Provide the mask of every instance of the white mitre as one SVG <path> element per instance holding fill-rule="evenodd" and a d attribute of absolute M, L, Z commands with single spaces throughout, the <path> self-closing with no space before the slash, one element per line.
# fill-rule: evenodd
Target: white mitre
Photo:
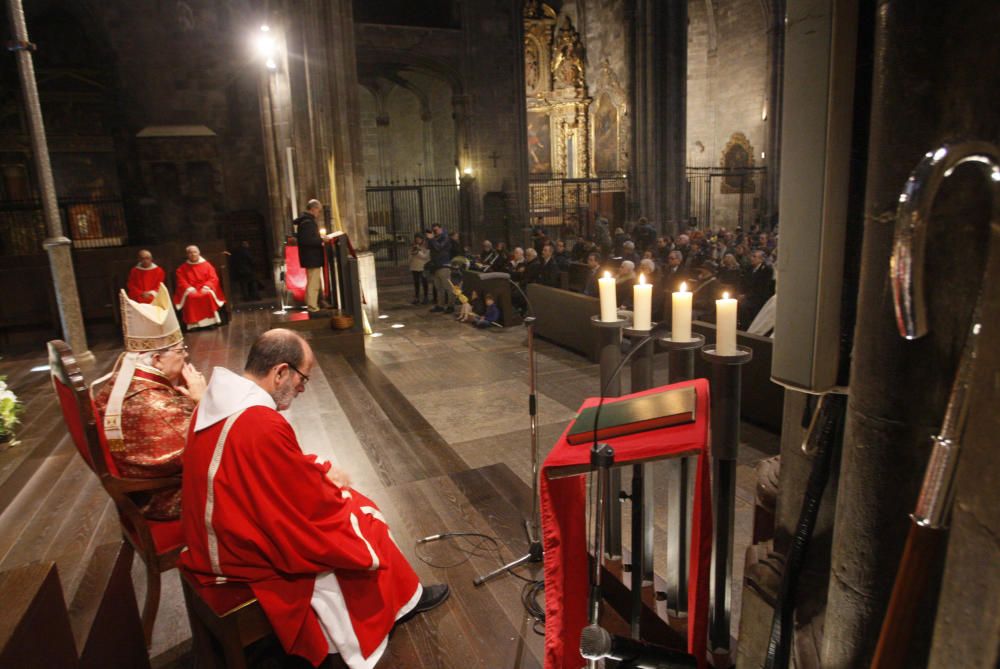
<path fill-rule="evenodd" d="M 105 435 L 112 450 L 122 447 L 121 415 L 124 398 L 131 383 L 141 353 L 166 349 L 183 342 L 183 336 L 166 287 L 161 283 L 158 287 L 156 296 L 152 303 L 146 304 L 131 300 L 124 290 L 120 290 L 120 303 L 125 346 L 126 351 L 118 360 L 112 373 L 117 372 L 115 383 L 110 394 L 103 421 Z"/>

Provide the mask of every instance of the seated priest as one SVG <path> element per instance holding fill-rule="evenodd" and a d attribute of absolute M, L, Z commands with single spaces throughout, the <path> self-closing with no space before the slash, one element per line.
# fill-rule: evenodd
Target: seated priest
<path fill-rule="evenodd" d="M 110 374 L 97 382 L 107 381 L 95 397 L 95 407 L 112 460 L 122 476 L 134 478 L 161 478 L 181 475 L 181 459 L 192 414 L 205 388 L 205 378 L 186 362 L 187 350 L 166 288 L 160 283 L 155 300 L 150 304 L 143 304 L 129 299 L 123 290 L 120 294 L 126 352 L 121 355 Z M 180 517 L 181 487 L 175 487 L 133 497 L 146 517 L 156 520 L 172 520 Z"/>
<path fill-rule="evenodd" d="M 159 286 L 166 283 L 165 271 L 153 262 L 152 253 L 146 249 L 141 249 L 138 254 L 138 262 L 130 271 L 126 287 L 128 297 L 134 301 L 142 303 L 151 303 L 156 298 Z"/>
<path fill-rule="evenodd" d="M 225 304 L 225 300 L 218 275 L 213 265 L 200 255 L 200 250 L 196 245 L 186 247 L 187 261 L 179 266 L 176 271 L 176 284 L 174 294 L 174 306 L 182 312 L 182 317 L 189 330 L 214 326 L 221 323 L 219 309 Z"/>
<path fill-rule="evenodd" d="M 257 597 L 285 650 L 318 666 L 336 652 L 350 669 L 371 669 L 385 651 L 393 625 L 441 604 L 450 593 L 446 584 L 424 587 L 393 539 L 377 505 L 351 486 L 343 472 L 302 452 L 294 430 L 281 414 L 305 388 L 315 361 L 310 345 L 289 330 L 277 329 L 263 333 L 252 346 L 242 375 L 217 367 L 195 416 L 184 457 L 182 526 L 188 548 L 180 557 L 181 563 L 203 586 L 230 581 L 247 583 Z"/>

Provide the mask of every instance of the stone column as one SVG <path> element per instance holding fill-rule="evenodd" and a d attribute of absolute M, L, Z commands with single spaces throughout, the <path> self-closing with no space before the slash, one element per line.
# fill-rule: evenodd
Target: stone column
<path fill-rule="evenodd" d="M 44 125 L 36 83 L 24 14 L 21 0 L 9 0 L 9 15 L 15 44 L 20 47 L 15 51 L 21 83 L 26 117 L 28 122 L 36 173 L 41 193 L 42 206 L 48 235 L 44 243 L 49 259 L 56 299 L 64 338 L 79 360 L 87 361 L 93 357 L 88 348 L 71 254 L 71 241 L 64 235 L 58 209 L 54 180 L 52 174 Z"/>
<path fill-rule="evenodd" d="M 686 213 L 686 180 L 685 173 L 686 151 L 687 23 L 687 2 L 660 2 L 656 0 L 635 0 L 635 11 L 632 17 L 633 55 L 634 162 L 634 193 L 640 209 L 638 215 L 644 215 L 662 231 L 675 234 Z"/>
<path fill-rule="evenodd" d="M 877 3 L 873 94 L 865 205 L 865 226 L 849 404 L 831 559 L 832 567 L 821 660 L 826 669 L 845 669 L 870 665 L 930 449 L 930 437 L 939 427 L 981 278 L 988 233 L 989 200 L 979 175 L 957 172 L 942 189 L 934 210 L 926 280 L 930 334 L 917 341 L 904 341 L 895 330 L 887 271 L 900 189 L 919 160 L 949 137 L 999 140 L 1000 130 L 994 95 L 1000 87 L 1000 60 L 995 40 L 1000 23 L 995 7 L 973 0 L 942 3 L 931 0 L 882 0 Z M 913 633 L 914 649 L 908 666 L 925 666 L 934 622 L 934 602 L 927 603 Z M 943 620 L 955 646 L 974 638 L 979 630 Z M 977 600 L 987 582 L 996 587 L 997 569 L 980 569 L 973 587 Z M 990 493 L 995 508 L 995 478 L 988 492 L 988 472 L 967 474 L 966 482 Z M 995 535 L 988 542 L 994 557 L 974 556 L 980 565 L 996 564 Z M 966 664 L 958 661 L 941 666 L 993 666 L 995 662 Z M 996 654 L 995 625 L 987 642 Z M 981 622 L 974 613 L 966 619 Z"/>

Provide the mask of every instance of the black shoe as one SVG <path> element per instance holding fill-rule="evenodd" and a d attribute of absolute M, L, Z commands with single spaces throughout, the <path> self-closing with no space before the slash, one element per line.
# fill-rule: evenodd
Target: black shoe
<path fill-rule="evenodd" d="M 404 623 L 421 613 L 429 611 L 435 608 L 446 601 L 450 594 L 450 587 L 446 584 L 436 584 L 425 587 L 417 604 L 413 609 L 397 621 L 397 624 Z"/>
<path fill-rule="evenodd" d="M 450 306 L 444 309 L 444 313 L 449 314 L 451 314 L 455 312 L 455 308 L 452 306 Z"/>
<path fill-rule="evenodd" d="M 435 313 L 441 313 L 441 312 L 445 311 L 445 309 L 439 305 L 436 305 L 430 309 L 430 312 Z"/>

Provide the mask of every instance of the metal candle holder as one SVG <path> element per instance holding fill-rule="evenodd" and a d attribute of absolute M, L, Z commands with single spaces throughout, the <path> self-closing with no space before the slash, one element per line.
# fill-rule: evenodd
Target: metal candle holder
<path fill-rule="evenodd" d="M 652 511 L 654 507 L 652 468 L 647 464 L 632 465 L 631 510 L 631 542 L 630 589 L 632 601 L 630 621 L 632 638 L 640 638 L 640 620 L 642 608 L 642 586 L 653 583 L 653 566 L 654 525 Z M 648 339 L 651 329 L 643 329 L 625 328 L 624 333 L 635 345 L 647 338 L 642 349 L 634 353 L 630 363 L 631 381 L 631 393 L 647 390 L 653 387 L 653 366 L 654 340 Z"/>
<path fill-rule="evenodd" d="M 622 333 L 628 323 L 627 319 L 619 318 L 614 321 L 603 321 L 598 314 L 591 317 L 591 324 L 599 330 L 599 345 L 600 387 L 605 397 L 617 397 L 622 394 L 620 376 L 611 378 L 621 361 L 621 353 Z M 605 536 L 604 547 L 605 555 L 610 559 L 620 559 L 622 554 L 621 535 L 621 470 L 617 468 L 610 470 L 608 486 L 609 491 L 608 502 L 604 507 L 604 522 Z"/>
<path fill-rule="evenodd" d="M 688 582 L 689 578 L 689 553 L 696 463 L 692 457 L 680 457 L 666 462 L 668 504 L 667 509 L 667 572 L 665 578 L 668 614 L 681 618 L 687 617 Z M 671 332 L 664 337 L 658 340 L 661 346 L 669 351 L 669 382 L 673 383 L 694 379 L 694 353 L 705 345 L 705 336 L 694 332 L 689 340 L 673 340 Z"/>
<path fill-rule="evenodd" d="M 710 574 L 710 598 L 709 643 L 713 656 L 726 662 L 725 666 L 731 666 L 731 605 L 735 500 L 736 461 L 739 444 L 741 383 L 742 366 L 752 360 L 752 351 L 749 347 L 740 345 L 734 355 L 719 355 L 714 346 L 702 348 L 701 356 L 712 365 L 711 390 L 711 423 L 712 485 L 714 521 L 713 528 L 714 536 Z"/>

